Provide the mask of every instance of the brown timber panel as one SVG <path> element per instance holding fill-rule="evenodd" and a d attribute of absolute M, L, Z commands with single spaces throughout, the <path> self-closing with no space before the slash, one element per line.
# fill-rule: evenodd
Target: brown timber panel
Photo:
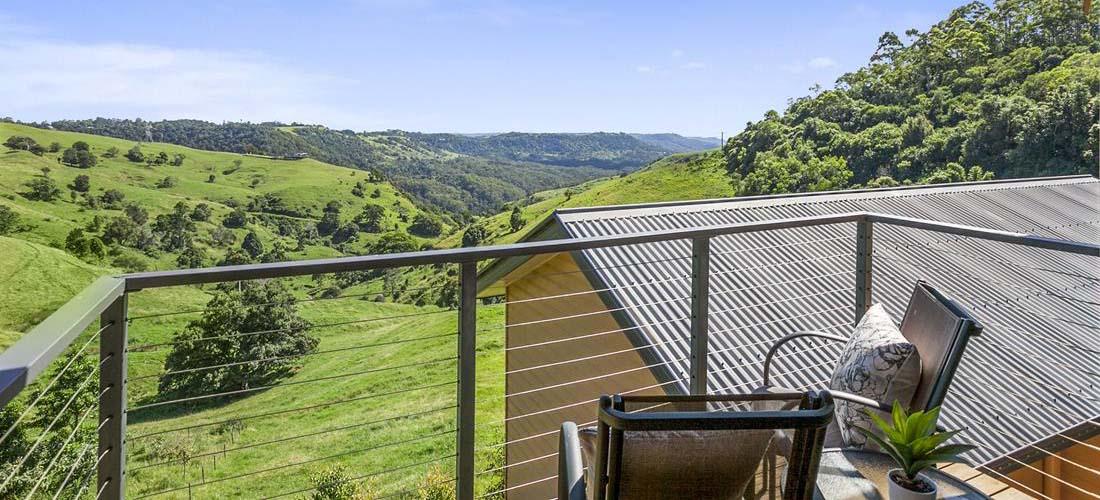
<path fill-rule="evenodd" d="M 547 480 L 523 487 L 518 486 L 556 475 L 558 431 L 563 421 L 573 421 L 580 425 L 594 421 L 596 416 L 596 399 L 601 395 L 646 389 L 634 394 L 659 393 L 658 382 L 624 333 L 616 320 L 607 312 L 580 317 L 520 325 L 524 323 L 607 310 L 597 292 L 519 303 L 515 301 L 594 290 L 570 254 L 558 254 L 538 268 L 507 286 L 506 322 L 509 326 L 506 332 L 506 438 L 507 484 L 510 498 L 550 498 L 556 495 L 556 480 Z M 522 349 L 515 348 L 529 345 L 596 334 L 609 333 Z M 605 356 L 521 371 L 529 368 L 601 355 Z"/>
<path fill-rule="evenodd" d="M 1019 488 L 1027 493 L 1030 489 L 1056 500 L 1096 499 L 1085 492 L 1100 494 L 1100 475 L 1095 471 L 1100 470 L 1100 436 L 1095 436 L 1081 444 L 1076 444 L 1057 453 L 1057 457 L 1050 456 L 1028 465 L 1033 468 L 1023 467 L 1011 473 L 1011 478 L 1028 488 Z"/>

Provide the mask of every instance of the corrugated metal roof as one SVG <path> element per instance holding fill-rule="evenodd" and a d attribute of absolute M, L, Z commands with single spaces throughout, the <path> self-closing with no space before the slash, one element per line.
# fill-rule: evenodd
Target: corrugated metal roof
<path fill-rule="evenodd" d="M 967 439 L 983 446 L 971 456 L 974 463 L 1009 469 L 1029 445 L 1069 431 L 1096 434 L 1100 429 L 1100 295 L 1100 264 L 1087 257 L 878 224 L 874 233 L 874 298 L 900 320 L 914 283 L 922 278 L 970 308 L 986 326 L 985 334 L 970 345 L 944 408 L 944 425 L 954 428 L 968 427 Z M 794 331 L 814 329 L 847 335 L 853 322 L 855 226 L 849 224 L 717 237 L 711 241 L 710 391 L 749 390 L 758 383 L 764 354 L 775 339 Z M 599 236 L 855 211 L 872 211 L 1089 242 L 1100 242 L 1100 183 L 1091 176 L 900 189 L 558 211 L 555 216 L 571 237 Z M 688 358 L 690 242 L 677 241 L 580 252 L 600 288 L 612 288 L 609 297 L 668 361 Z M 804 343 L 787 350 L 773 369 L 782 385 L 795 387 L 818 385 L 827 380 L 840 346 Z M 688 361 L 669 363 L 687 387 Z"/>

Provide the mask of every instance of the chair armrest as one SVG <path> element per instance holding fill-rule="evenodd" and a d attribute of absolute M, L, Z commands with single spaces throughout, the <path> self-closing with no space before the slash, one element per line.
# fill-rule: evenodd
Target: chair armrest
<path fill-rule="evenodd" d="M 558 465 L 558 500 L 586 500 L 586 490 L 583 461 L 577 427 L 574 422 L 566 421 L 561 426 L 559 440 Z"/>
<path fill-rule="evenodd" d="M 807 331 L 790 334 L 780 339 L 773 344 L 766 356 L 763 366 L 763 385 L 768 387 L 770 375 L 770 367 L 772 359 L 779 348 L 786 343 L 797 338 L 808 337 L 814 337 L 837 341 L 846 342 L 848 339 L 844 337 L 816 331 Z"/>
<path fill-rule="evenodd" d="M 888 413 L 892 411 L 892 406 L 886 403 L 878 402 L 868 398 L 843 391 L 833 390 L 828 390 L 835 400 L 836 399 L 843 400 L 884 411 Z"/>
<path fill-rule="evenodd" d="M 892 413 L 892 405 L 877 401 L 861 396 L 842 391 L 832 390 L 827 390 L 834 398 L 847 401 L 880 410 L 888 413 Z M 946 432 L 946 430 L 938 421 L 936 424 L 936 430 L 940 432 Z"/>

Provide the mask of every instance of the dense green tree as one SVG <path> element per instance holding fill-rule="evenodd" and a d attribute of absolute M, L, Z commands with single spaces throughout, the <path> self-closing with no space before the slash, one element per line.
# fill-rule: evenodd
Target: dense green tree
<path fill-rule="evenodd" d="M 443 226 L 439 219 L 426 214 L 421 213 L 416 215 L 413 220 L 408 229 L 411 234 L 427 238 L 439 236 L 442 232 Z"/>
<path fill-rule="evenodd" d="M 244 265 L 253 263 L 253 260 L 247 252 L 239 248 L 229 248 L 222 260 L 217 263 L 217 266 Z"/>
<path fill-rule="evenodd" d="M 277 240 L 273 242 L 271 249 L 262 255 L 260 260 L 265 263 L 276 262 L 283 262 L 288 260 L 287 250 L 284 244 L 281 241 Z"/>
<path fill-rule="evenodd" d="M 330 211 L 326 210 L 321 219 L 317 224 L 317 230 L 320 235 L 325 236 L 333 234 L 341 225 L 338 211 Z"/>
<path fill-rule="evenodd" d="M 383 235 L 374 243 L 370 246 L 370 253 L 377 254 L 384 254 L 410 252 L 418 250 L 418 245 L 412 237 L 404 233 L 398 232 L 391 232 Z"/>
<path fill-rule="evenodd" d="M 19 225 L 19 217 L 17 213 L 9 207 L 5 205 L 0 205 L 0 236 L 8 235 L 16 231 Z"/>
<path fill-rule="evenodd" d="M 264 253 L 264 247 L 257 234 L 253 231 L 249 231 L 242 240 L 241 249 L 248 253 L 251 258 L 255 259 Z"/>
<path fill-rule="evenodd" d="M 102 239 L 107 245 L 135 246 L 139 233 L 139 227 L 128 217 L 118 216 L 120 217 L 114 217 L 107 221 L 104 227 L 102 235 Z"/>
<path fill-rule="evenodd" d="M 174 187 L 178 185 L 178 178 L 171 176 L 167 176 L 159 180 L 156 184 L 157 189 L 165 189 Z"/>
<path fill-rule="evenodd" d="M 731 177 L 750 183 L 741 190 L 751 192 L 804 188 L 810 184 L 783 181 L 776 158 L 794 158 L 808 165 L 807 152 L 823 160 L 830 157 L 842 158 L 852 173 L 850 182 L 863 185 L 883 176 L 911 182 L 960 178 L 956 164 L 966 171 L 977 165 L 1000 178 L 1096 172 L 1097 134 L 1091 134 L 1100 108 L 1100 25 L 1096 11 L 1086 18 L 1078 3 L 1046 0 L 1001 0 L 990 5 L 978 2 L 965 4 L 925 32 L 910 30 L 904 39 L 891 32 L 883 34 L 867 66 L 839 77 L 836 88 L 791 101 L 784 113 L 771 112 L 730 139 L 723 147 Z"/>
<path fill-rule="evenodd" d="M 513 207 L 512 211 L 510 215 L 509 224 L 512 231 L 514 232 L 518 231 L 523 228 L 526 223 L 526 221 L 523 216 L 522 211 L 518 205 Z"/>
<path fill-rule="evenodd" d="M 37 177 L 23 184 L 29 190 L 23 195 L 29 200 L 50 202 L 55 200 L 60 196 L 61 192 L 53 178 L 45 177 Z"/>
<path fill-rule="evenodd" d="M 186 156 L 180 153 L 173 154 L 171 161 L 168 163 L 173 166 L 182 166 Z"/>
<path fill-rule="evenodd" d="M 25 136 L 12 135 L 4 143 L 5 146 L 12 149 L 28 151 L 40 156 L 45 152 L 45 148 L 39 144 L 32 138 Z"/>
<path fill-rule="evenodd" d="M 68 234 L 65 241 L 65 249 L 74 255 L 78 256 L 82 256 L 86 254 L 88 250 L 88 244 L 82 228 L 73 228 Z"/>
<path fill-rule="evenodd" d="M 332 243 L 337 244 L 344 243 L 355 240 L 358 236 L 360 229 L 355 223 L 350 222 L 340 226 L 337 230 L 332 233 Z"/>
<path fill-rule="evenodd" d="M 310 323 L 299 316 L 295 298 L 278 280 L 265 281 L 247 281 L 218 289 L 208 304 L 201 318 L 191 322 L 175 339 L 175 343 L 165 362 L 165 375 L 159 381 L 159 396 L 166 399 L 190 395 L 242 390 L 270 385 L 291 374 L 300 362 L 300 357 L 315 350 L 318 340 L 309 334 Z"/>
<path fill-rule="evenodd" d="M 113 188 L 107 190 L 100 196 L 100 200 L 106 208 L 113 209 L 118 209 L 122 208 L 122 202 L 125 198 L 125 194 L 119 190 Z"/>
<path fill-rule="evenodd" d="M 248 215 L 242 208 L 236 208 L 224 217 L 222 223 L 223 226 L 229 228 L 242 228 L 246 226 L 248 222 Z"/>
<path fill-rule="evenodd" d="M 103 241 L 99 238 L 94 236 L 89 236 L 87 239 L 87 255 L 93 257 L 101 259 L 107 256 L 107 248 Z"/>
<path fill-rule="evenodd" d="M 185 249 L 192 246 L 192 239 L 196 231 L 195 222 L 191 219 L 187 205 L 181 201 L 176 204 L 171 212 L 157 216 L 152 227 L 158 238 L 162 249 L 168 251 L 176 251 Z"/>
<path fill-rule="evenodd" d="M 131 149 L 127 151 L 126 156 L 131 162 L 140 163 L 145 161 L 145 155 L 141 150 L 140 145 L 134 145 Z"/>
<path fill-rule="evenodd" d="M 968 169 L 957 163 L 952 162 L 946 166 L 933 172 L 924 179 L 924 182 L 928 184 L 935 184 L 959 182 L 968 182 L 988 180 L 994 178 L 993 173 L 985 171 L 981 166 L 974 166 Z"/>
<path fill-rule="evenodd" d="M 115 146 L 111 146 L 101 155 L 105 158 L 114 158 L 118 156 L 120 149 Z"/>
<path fill-rule="evenodd" d="M 126 216 L 138 226 L 146 224 L 149 219 L 149 213 L 145 208 L 135 203 L 131 203 L 126 205 L 123 211 Z"/>
<path fill-rule="evenodd" d="M 464 231 L 462 238 L 462 247 L 471 247 L 480 245 L 487 238 L 487 233 L 484 227 L 479 224 L 473 224 Z"/>
<path fill-rule="evenodd" d="M 47 149 L 48 152 L 55 153 L 61 151 L 61 145 L 59 142 L 53 141 L 55 142 L 51 142 Z"/>
<path fill-rule="evenodd" d="M 181 268 L 200 268 L 204 266 L 208 260 L 208 257 L 205 251 L 200 247 L 190 245 L 182 251 L 177 258 L 177 265 Z"/>
<path fill-rule="evenodd" d="M 212 215 L 212 210 L 209 204 L 205 203 L 199 203 L 193 209 L 190 216 L 191 220 L 198 222 L 204 222 L 209 221 Z"/>
<path fill-rule="evenodd" d="M 84 193 L 90 191 L 90 179 L 88 175 L 81 174 L 76 176 L 73 182 L 70 187 L 73 191 L 80 192 Z"/>
<path fill-rule="evenodd" d="M 384 207 L 371 203 L 367 203 L 363 208 L 360 214 L 356 217 L 355 222 L 359 227 L 361 231 L 372 233 L 377 233 L 383 230 L 382 224 L 385 218 L 386 211 Z"/>

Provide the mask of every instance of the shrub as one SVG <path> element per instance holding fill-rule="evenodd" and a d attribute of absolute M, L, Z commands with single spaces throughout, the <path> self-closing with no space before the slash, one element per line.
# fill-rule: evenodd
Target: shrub
<path fill-rule="evenodd" d="M 91 153 L 88 149 L 78 149 L 74 147 L 65 150 L 62 154 L 61 158 L 61 162 L 66 165 L 81 168 L 90 168 L 96 165 L 98 160 L 95 155 Z M 82 144 L 78 142 L 77 144 Z"/>
<path fill-rule="evenodd" d="M 433 466 L 425 475 L 421 480 L 417 487 L 417 498 L 420 500 L 453 500 L 456 496 L 456 492 L 453 477 L 447 474 L 439 466 Z"/>
<path fill-rule="evenodd" d="M 462 238 L 462 247 L 470 247 L 479 245 L 486 239 L 487 235 L 486 230 L 479 224 L 473 224 L 464 231 Z"/>
<path fill-rule="evenodd" d="M 178 185 L 178 179 L 172 176 L 167 176 L 162 179 L 156 183 L 156 187 L 160 189 L 172 188 Z"/>
<path fill-rule="evenodd" d="M 190 216 L 191 220 L 199 222 L 209 221 L 213 211 L 207 203 L 198 203 L 193 209 Z"/>
<path fill-rule="evenodd" d="M 191 322 L 176 338 L 176 343 L 165 361 L 165 371 L 174 373 L 162 376 L 159 384 L 160 396 L 166 398 L 226 391 L 269 385 L 291 374 L 300 356 L 314 350 L 319 340 L 309 335 L 310 323 L 299 316 L 294 296 L 279 281 L 247 281 L 239 285 L 219 287 L 200 318 Z M 178 371 L 221 364 L 214 370 Z M 237 334 L 258 331 L 270 333 L 242 336 Z"/>
<path fill-rule="evenodd" d="M 90 191 L 90 179 L 88 175 L 81 174 L 76 176 L 73 182 L 70 187 L 73 191 L 82 192 L 82 193 Z"/>
<path fill-rule="evenodd" d="M 56 183 L 50 177 L 37 177 L 23 184 L 30 190 L 23 195 L 29 200 L 50 202 L 55 200 L 61 194 L 61 190 L 58 188 Z"/>
<path fill-rule="evenodd" d="M 237 208 L 231 212 L 223 219 L 222 224 L 224 227 L 231 228 L 241 228 L 245 227 L 248 221 L 247 213 L 243 209 Z"/>
<path fill-rule="evenodd" d="M 0 205 L 0 236 L 1 236 L 13 233 L 18 227 L 19 221 L 19 216 L 9 207 L 5 205 Z"/>
<path fill-rule="evenodd" d="M 310 480 L 314 488 L 313 494 L 309 497 L 313 500 L 369 500 L 377 497 L 372 483 L 368 482 L 362 485 L 352 477 L 345 467 L 338 465 L 333 465 L 310 475 Z"/>
<path fill-rule="evenodd" d="M 105 158 L 114 158 L 118 156 L 119 150 L 116 146 L 111 146 L 101 155 Z"/>
<path fill-rule="evenodd" d="M 107 209 L 116 209 L 120 208 L 121 204 L 125 197 L 124 193 L 116 189 L 108 189 L 100 196 L 100 200 Z"/>
<path fill-rule="evenodd" d="M 513 232 L 520 231 L 518 230 L 522 229 L 526 222 L 523 217 L 522 212 L 518 206 L 513 208 L 510 217 L 510 226 Z"/>
<path fill-rule="evenodd" d="M 132 162 L 140 163 L 145 161 L 145 156 L 141 150 L 140 145 L 134 145 L 131 149 L 127 151 L 125 157 Z"/>
<path fill-rule="evenodd" d="M 415 235 L 426 237 L 434 237 L 439 236 L 442 232 L 442 223 L 436 218 L 423 214 L 418 214 L 414 219 L 412 224 L 409 227 L 409 232 Z"/>

